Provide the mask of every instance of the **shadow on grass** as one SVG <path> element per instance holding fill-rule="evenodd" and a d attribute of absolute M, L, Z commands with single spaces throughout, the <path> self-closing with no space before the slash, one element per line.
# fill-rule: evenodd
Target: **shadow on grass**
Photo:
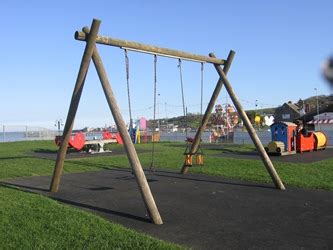
<path fill-rule="evenodd" d="M 240 151 L 229 149 L 208 149 L 210 150 L 214 150 L 218 151 L 217 150 L 222 154 L 226 154 L 243 155 L 255 155 L 259 156 L 258 151 L 255 150 L 251 151 Z"/>
<path fill-rule="evenodd" d="M 258 151 L 256 149 L 252 148 L 244 148 L 244 145 L 240 144 L 214 144 L 202 143 L 201 146 L 202 150 L 213 151 L 218 151 L 223 154 L 229 154 L 248 155 L 258 155 Z M 183 143 L 183 144 L 178 143 L 180 144 L 170 144 L 166 146 L 168 146 L 178 148 L 183 148 L 185 149 L 187 145 Z"/>
<path fill-rule="evenodd" d="M 59 151 L 57 149 L 53 149 L 52 151 L 52 149 L 48 149 L 38 148 L 39 149 L 32 150 L 32 152 L 39 153 L 55 154 Z"/>
<path fill-rule="evenodd" d="M 36 157 L 30 156 L 14 156 L 10 157 L 0 157 L 0 160 L 9 160 L 24 159 L 33 159 Z"/>
<path fill-rule="evenodd" d="M 111 151 L 107 151 L 99 153 L 88 153 L 84 151 L 78 151 L 74 149 L 68 149 L 66 153 L 66 160 L 79 159 L 89 158 L 108 157 L 124 155 L 126 155 L 126 152 L 124 148 L 114 148 L 116 149 L 111 149 Z M 41 149 L 36 149 L 28 153 L 29 154 L 35 157 L 45 159 L 56 160 L 58 152 L 58 150 L 43 149 L 39 148 Z M 138 149 L 136 150 L 137 154 L 149 153 L 152 151 L 148 149 Z"/>
<path fill-rule="evenodd" d="M 77 207 L 89 210 L 91 211 L 91 210 L 100 212 L 113 215 L 127 218 L 143 222 L 148 223 L 152 223 L 150 219 L 142 217 L 127 213 L 117 211 L 109 209 L 98 207 L 86 204 L 80 203 L 73 201 L 56 197 L 49 197 L 62 203 L 63 203 Z"/>
<path fill-rule="evenodd" d="M 2 186 L 8 188 L 15 189 L 19 188 L 22 191 L 30 193 L 34 193 L 33 191 L 29 191 L 32 190 L 44 192 L 48 192 L 49 190 L 44 188 L 40 188 L 31 186 L 24 185 L 11 183 L 3 181 L 0 181 L 0 186 Z"/>

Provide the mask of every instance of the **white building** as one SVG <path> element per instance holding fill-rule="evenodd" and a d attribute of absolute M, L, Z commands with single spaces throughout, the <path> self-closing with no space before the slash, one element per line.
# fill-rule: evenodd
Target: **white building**
<path fill-rule="evenodd" d="M 307 123 L 309 124 L 313 124 L 315 125 L 315 129 L 316 131 L 320 130 L 327 131 L 333 131 L 333 112 L 327 112 L 325 113 L 324 113 L 314 116 L 314 119 L 311 121 Z"/>

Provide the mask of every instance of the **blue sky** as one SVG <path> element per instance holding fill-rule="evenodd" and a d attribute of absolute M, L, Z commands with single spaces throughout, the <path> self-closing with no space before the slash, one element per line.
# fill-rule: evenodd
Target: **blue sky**
<path fill-rule="evenodd" d="M 35 125 L 52 128 L 55 120 L 60 118 L 65 120 L 85 44 L 73 38 L 74 32 L 90 25 L 94 17 L 102 21 L 99 34 L 116 38 L 134 41 L 206 55 L 210 52 L 214 52 L 218 58 L 226 58 L 230 49 L 237 51 L 229 73 L 229 79 L 244 108 L 253 109 L 257 99 L 259 107 L 267 107 L 278 106 L 289 100 L 293 101 L 315 95 L 314 87 L 318 89 L 318 94 L 330 94 L 331 90 L 322 78 L 320 72 L 320 66 L 324 59 L 333 54 L 333 1 L 284 0 L 276 1 L 266 1 L 262 0 L 248 1 L 149 0 L 143 1 L 29 1 L 1 0 L 0 5 L 1 36 L 0 47 L 1 56 L 0 79 L 0 124 Z M 151 118 L 153 114 L 153 56 L 129 51 L 133 116 Z M 76 118 L 75 127 L 111 125 L 113 121 L 94 68 L 91 64 Z M 158 57 L 158 77 L 159 108 L 158 117 L 181 116 L 182 108 L 179 73 L 177 66 L 177 60 Z M 125 120 L 128 121 L 128 114 L 124 54 L 122 49 L 98 45 L 102 57 Z M 200 113 L 200 64 L 183 61 L 183 78 L 185 86 L 185 100 L 189 112 Z M 213 65 L 205 64 L 205 78 L 204 103 L 207 103 L 218 78 Z M 219 103 L 226 103 L 226 93 L 224 88 L 219 97 Z"/>

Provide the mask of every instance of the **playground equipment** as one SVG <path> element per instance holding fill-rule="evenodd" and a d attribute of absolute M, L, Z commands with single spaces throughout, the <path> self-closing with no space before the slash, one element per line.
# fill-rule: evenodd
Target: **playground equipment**
<path fill-rule="evenodd" d="M 128 131 L 130 135 L 131 139 L 134 144 L 139 144 L 142 142 L 148 142 L 147 127 L 146 123 L 147 123 L 146 119 L 142 117 L 142 118 L 134 120 L 131 121 L 129 125 Z"/>
<path fill-rule="evenodd" d="M 215 104 L 215 113 L 212 114 L 212 131 L 211 140 L 212 142 L 223 141 L 227 142 L 228 141 L 233 139 L 234 128 L 238 123 L 239 120 L 238 115 L 234 108 L 229 104 L 225 104 L 225 108 L 223 110 L 223 106 L 221 104 L 217 104 L 216 106 Z"/>
<path fill-rule="evenodd" d="M 63 133 L 63 141 L 58 152 L 50 189 L 51 192 L 57 192 L 60 182 L 64 161 L 74 122 L 75 117 L 84 85 L 90 61 L 93 61 L 103 88 L 108 104 L 121 137 L 131 166 L 144 202 L 150 217 L 155 224 L 163 224 L 162 220 L 151 192 L 140 162 L 133 144 L 131 140 L 124 121 L 122 117 L 110 84 L 103 64 L 97 48 L 96 43 L 118 47 L 129 50 L 174 58 L 199 62 L 212 63 L 219 75 L 219 79 L 202 119 L 201 124 L 191 145 L 189 152 L 191 155 L 197 153 L 200 142 L 201 135 L 205 128 L 217 98 L 221 89 L 224 84 L 238 113 L 247 129 L 276 187 L 281 190 L 285 188 L 273 165 L 260 141 L 247 116 L 236 96 L 226 76 L 234 56 L 235 52 L 230 51 L 227 60 L 217 59 L 213 53 L 209 53 L 209 57 L 153 46 L 106 37 L 98 36 L 98 32 L 101 21 L 94 19 L 90 28 L 84 27 L 82 32 L 75 32 L 75 39 L 86 42 L 86 44 L 79 71 L 73 93 Z M 181 173 L 186 173 L 189 167 L 184 163 Z"/>
<path fill-rule="evenodd" d="M 297 125 L 293 123 L 289 122 L 276 122 L 270 126 L 272 138 L 272 140 L 265 149 L 269 154 L 276 154 L 285 155 L 296 154 L 296 129 Z"/>
<path fill-rule="evenodd" d="M 185 150 L 184 152 L 185 160 L 184 165 L 189 166 L 187 167 L 192 167 L 193 165 L 197 166 L 203 166 L 204 164 L 204 153 L 199 144 L 196 154 L 191 154 L 190 150 L 193 142 L 193 139 L 191 138 L 187 138 L 186 141 L 187 145 Z M 195 156 L 195 163 L 193 164 L 193 156 Z"/>
<path fill-rule="evenodd" d="M 198 136 L 198 138 L 192 138 L 188 137 L 188 128 L 187 113 L 187 109 L 185 103 L 184 91 L 183 74 L 182 65 L 182 61 L 180 58 L 178 61 L 179 74 L 180 78 L 181 94 L 182 100 L 183 116 L 185 131 L 186 136 L 185 141 L 187 144 L 186 148 L 183 154 L 185 158 L 182 170 L 181 173 L 186 173 L 185 169 L 193 166 L 203 166 L 204 164 L 204 154 L 202 150 L 200 145 L 201 141 L 201 134 L 196 136 Z M 201 79 L 200 84 L 201 88 L 200 99 L 201 100 L 200 109 L 201 114 L 202 116 L 203 100 L 203 96 L 204 74 L 204 64 L 205 63 L 201 62 Z M 196 150 L 193 149 L 193 143 L 196 139 L 200 142 L 197 142 Z M 195 160 L 196 158 L 195 164 L 193 164 L 193 156 L 195 156 Z"/>
<path fill-rule="evenodd" d="M 105 152 L 104 149 L 104 145 L 114 143 L 123 144 L 121 137 L 119 133 L 111 133 L 107 131 L 103 131 L 105 132 L 84 133 L 82 132 L 72 133 L 69 140 L 68 144 L 68 148 L 72 148 L 77 151 L 79 151 L 83 150 L 90 153 L 100 153 Z M 56 145 L 60 147 L 60 146 L 62 142 L 62 136 L 57 136 L 56 135 L 55 140 Z"/>
<path fill-rule="evenodd" d="M 314 151 L 318 150 L 325 149 L 327 145 L 327 138 L 325 134 L 319 131 L 315 132 L 307 132 L 303 129 L 299 129 L 295 123 L 287 122 L 276 122 L 270 126 L 271 130 L 272 140 L 265 149 L 269 154 L 276 155 L 290 155 L 310 151 Z"/>
<path fill-rule="evenodd" d="M 315 139 L 314 144 L 314 150 L 317 150 L 326 149 L 328 141 L 327 137 L 323 132 L 319 131 L 315 132 L 313 132 L 314 138 Z"/>

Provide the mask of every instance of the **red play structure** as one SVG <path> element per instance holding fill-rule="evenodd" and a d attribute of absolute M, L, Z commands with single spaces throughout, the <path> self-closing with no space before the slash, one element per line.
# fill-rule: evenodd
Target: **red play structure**
<path fill-rule="evenodd" d="M 119 133 L 112 133 L 108 131 L 104 131 L 101 133 L 93 133 L 87 134 L 89 133 L 80 132 L 72 133 L 69 140 L 68 145 L 69 148 L 73 148 L 77 151 L 85 150 L 87 152 L 104 152 L 103 146 L 106 144 L 114 143 L 123 144 L 122 138 L 121 137 Z M 57 146 L 60 146 L 62 141 L 62 136 L 56 136 L 55 138 L 55 142 Z"/>

